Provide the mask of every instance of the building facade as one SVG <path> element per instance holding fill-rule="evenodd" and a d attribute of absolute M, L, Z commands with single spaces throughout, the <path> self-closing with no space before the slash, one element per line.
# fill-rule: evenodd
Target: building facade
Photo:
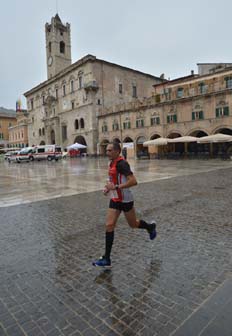
<path fill-rule="evenodd" d="M 143 148 L 142 144 L 144 141 L 162 137 L 174 138 L 187 135 L 199 137 L 217 133 L 232 134 L 232 67 L 214 67 L 211 65 L 210 70 L 208 64 L 205 70 L 203 64 L 199 64 L 202 75 L 192 73 L 188 76 L 154 85 L 154 90 L 152 96 L 143 100 L 138 99 L 135 103 L 122 104 L 113 108 L 104 111 L 99 117 L 99 137 L 100 145 L 103 151 L 108 142 L 116 139 L 125 143 L 129 142 L 134 144 L 134 154 L 138 156 L 147 149 Z"/>
<path fill-rule="evenodd" d="M 28 129 L 29 145 L 50 144 L 56 143 L 60 145 L 64 148 L 75 142 L 87 145 L 88 153 L 95 154 L 99 152 L 99 116 L 112 106 L 116 106 L 122 103 L 124 104 L 148 97 L 152 94 L 154 84 L 163 82 L 164 79 L 122 66 L 98 59 L 94 56 L 88 55 L 79 60 L 71 65 L 71 49 L 70 24 L 63 25 L 57 14 L 45 27 L 47 59 L 47 67 L 48 79 L 44 82 L 28 91 L 24 94 L 27 100 L 27 106 L 29 114 L 29 122 Z"/>
<path fill-rule="evenodd" d="M 10 147 L 9 146 L 9 127 L 10 127 L 16 124 L 16 115 L 14 111 L 10 111 L 5 109 L 1 109 L 0 112 L 0 148 Z"/>
<path fill-rule="evenodd" d="M 28 115 L 27 110 L 19 110 L 21 111 L 17 111 L 16 118 L 16 124 L 9 127 L 9 147 L 18 148 L 23 148 L 28 146 Z"/>

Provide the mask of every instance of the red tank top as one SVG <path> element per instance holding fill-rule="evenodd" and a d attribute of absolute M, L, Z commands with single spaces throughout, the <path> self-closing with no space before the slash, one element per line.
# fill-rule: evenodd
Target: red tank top
<path fill-rule="evenodd" d="M 111 182 L 115 185 L 120 184 L 121 182 L 121 174 L 117 172 L 117 167 L 116 167 L 118 162 L 124 160 L 122 157 L 118 157 L 118 158 L 114 160 L 110 163 L 108 173 L 110 182 Z M 118 197 L 117 198 L 113 198 L 111 199 L 115 202 L 122 202 L 123 199 L 121 190 L 119 189 L 118 188 L 117 193 Z"/>

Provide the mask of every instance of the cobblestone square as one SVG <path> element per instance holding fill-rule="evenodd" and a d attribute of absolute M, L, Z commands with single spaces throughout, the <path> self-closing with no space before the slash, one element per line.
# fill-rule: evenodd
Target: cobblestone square
<path fill-rule="evenodd" d="M 158 225 L 158 237 L 151 243 L 147 234 L 141 230 L 133 230 L 128 227 L 122 214 L 116 232 L 112 255 L 113 268 L 109 270 L 100 270 L 91 266 L 92 260 L 102 254 L 104 246 L 104 220 L 108 202 L 101 192 L 99 185 L 105 180 L 106 166 L 98 166 L 104 171 L 100 175 L 96 190 L 51 198 L 44 194 L 44 199 L 19 204 L 3 202 L 6 184 L 2 175 L 0 178 L 1 187 L 0 276 L 1 280 L 0 293 L 0 335 L 18 336 L 23 335 L 34 336 L 47 335 L 85 335 L 140 335 L 167 336 L 175 333 L 183 322 L 202 306 L 232 275 L 232 230 L 231 221 L 232 169 L 231 164 L 218 164 L 212 161 L 212 170 L 202 164 L 202 169 L 190 167 L 187 174 L 181 166 L 172 168 L 172 162 L 167 169 L 166 176 L 155 177 L 151 172 L 152 165 L 156 165 L 155 161 L 134 166 L 143 183 L 134 188 L 135 203 L 138 214 L 146 219 L 156 218 Z M 89 181 L 93 178 L 85 170 L 81 176 Z M 29 170 L 34 166 L 23 166 L 12 169 Z M 159 172 L 164 172 L 164 163 L 160 163 Z M 73 174 L 72 179 L 75 186 L 77 177 Z M 69 180 L 62 174 L 61 181 Z M 8 188 L 8 196 L 14 190 Z M 19 184 L 23 181 L 18 177 Z"/>

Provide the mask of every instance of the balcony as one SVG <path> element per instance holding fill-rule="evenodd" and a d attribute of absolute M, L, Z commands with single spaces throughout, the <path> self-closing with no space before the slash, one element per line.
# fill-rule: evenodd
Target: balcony
<path fill-rule="evenodd" d="M 96 80 L 93 80 L 89 82 L 84 84 L 84 88 L 87 92 L 92 91 L 97 91 L 99 88 Z"/>

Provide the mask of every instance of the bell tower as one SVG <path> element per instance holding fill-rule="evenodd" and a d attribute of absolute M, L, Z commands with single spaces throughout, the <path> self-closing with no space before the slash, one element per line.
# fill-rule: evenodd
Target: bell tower
<path fill-rule="evenodd" d="M 71 65 L 71 36 L 70 25 L 69 23 L 63 24 L 58 14 L 51 19 L 51 23 L 46 23 L 45 27 L 46 41 L 46 46 L 47 68 L 47 79 L 54 77 L 58 73 L 70 65 Z"/>

